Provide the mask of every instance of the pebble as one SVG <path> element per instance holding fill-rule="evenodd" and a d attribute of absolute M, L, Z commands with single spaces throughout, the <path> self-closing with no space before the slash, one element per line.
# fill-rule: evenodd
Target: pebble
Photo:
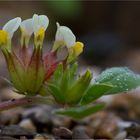
<path fill-rule="evenodd" d="M 32 133 L 29 131 L 23 128 L 18 126 L 19 125 L 10 125 L 8 126 L 0 126 L 0 136 L 9 136 L 14 137 L 18 138 L 16 137 L 20 138 L 20 136 L 26 136 L 30 138 L 34 138 L 32 137 L 36 134 L 32 132 Z"/>
<path fill-rule="evenodd" d="M 98 129 L 95 135 L 95 138 L 102 138 L 113 139 L 113 138 L 118 132 L 118 125 L 117 127 L 118 117 L 117 119 L 114 115 L 110 114 L 107 114 L 109 115 L 105 118 L 104 119 L 102 123 Z"/>
<path fill-rule="evenodd" d="M 33 140 L 54 140 L 54 138 L 52 137 L 47 136 L 38 134 L 38 136 L 37 134 Z"/>
<path fill-rule="evenodd" d="M 59 116 L 55 116 L 55 114 L 52 118 L 52 123 L 54 126 L 55 127 L 62 127 L 60 126 L 69 127 L 71 124 L 71 120 L 67 117 Z"/>
<path fill-rule="evenodd" d="M 119 120 L 117 124 L 120 129 L 122 129 L 130 127 L 132 124 L 132 122 L 129 122 L 120 120 L 120 122 Z"/>
<path fill-rule="evenodd" d="M 22 120 L 19 124 L 19 126 L 28 130 L 32 132 L 36 132 L 36 128 L 32 121 L 29 119 L 26 119 Z"/>
<path fill-rule="evenodd" d="M 125 129 L 127 132 L 128 136 L 134 136 L 136 138 L 140 137 L 140 125 L 132 124 L 131 126 Z"/>
<path fill-rule="evenodd" d="M 42 105 L 41 107 L 41 105 L 33 108 L 27 109 L 22 113 L 22 115 L 24 119 L 28 118 L 32 119 L 32 121 L 36 120 L 41 123 L 47 123 L 51 117 L 51 116 L 50 112 L 52 108 L 51 107 Z"/>
<path fill-rule="evenodd" d="M 133 94 L 125 94 L 121 95 L 117 95 L 113 96 L 112 104 L 110 106 L 110 111 L 114 112 L 118 117 L 119 115 L 122 119 L 126 120 L 130 119 L 139 120 L 140 114 L 140 103 L 139 105 L 140 98 L 137 96 L 133 96 Z"/>
<path fill-rule="evenodd" d="M 56 138 L 67 139 L 73 138 L 72 137 L 72 132 L 68 129 L 64 127 L 59 127 L 61 128 L 54 128 L 53 130 L 53 134 L 54 134 Z"/>
<path fill-rule="evenodd" d="M 20 139 L 21 140 L 28 140 L 25 136 L 21 136 Z"/>
<path fill-rule="evenodd" d="M 130 136 L 125 139 L 126 140 L 137 140 L 135 137 L 131 136 Z"/>
<path fill-rule="evenodd" d="M 33 108 L 27 109 L 23 112 L 22 113 L 23 119 L 31 119 L 32 123 L 33 122 L 37 129 L 37 132 L 41 133 L 44 132 L 50 133 L 51 132 L 53 128 L 58 127 L 64 126 L 65 127 L 69 128 L 71 124 L 71 119 L 67 118 L 69 117 L 64 117 L 58 116 L 54 114 L 50 113 L 56 108 L 49 106 L 44 105 L 41 105 L 37 106 Z"/>
<path fill-rule="evenodd" d="M 17 140 L 17 139 L 10 136 L 0 136 L 0 140 Z"/>
<path fill-rule="evenodd" d="M 93 115 L 89 118 L 88 117 L 86 129 L 88 129 L 86 131 L 89 136 L 92 137 L 94 136 L 97 130 L 102 124 L 104 120 L 107 116 L 107 113 L 104 111 L 100 112 L 99 112 Z"/>
<path fill-rule="evenodd" d="M 72 135 L 72 139 L 76 140 L 81 139 L 87 139 L 85 140 L 90 139 L 89 137 L 86 133 L 82 127 L 76 127 L 73 131 Z"/>
<path fill-rule="evenodd" d="M 123 131 L 119 133 L 114 137 L 114 140 L 124 140 L 126 138 L 127 134 L 127 132 L 125 131 Z"/>
<path fill-rule="evenodd" d="M 21 118 L 21 111 L 22 113 L 23 109 L 18 108 L 16 109 L 9 110 L 1 112 L 0 113 L 0 124 L 2 125 L 6 125 L 15 124 L 19 122 Z"/>

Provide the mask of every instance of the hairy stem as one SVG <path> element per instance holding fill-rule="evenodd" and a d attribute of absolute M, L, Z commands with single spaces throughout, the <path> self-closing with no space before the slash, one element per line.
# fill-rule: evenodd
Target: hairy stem
<path fill-rule="evenodd" d="M 53 99 L 48 97 L 47 98 L 45 97 L 25 97 L 23 98 L 17 99 L 7 100 L 9 101 L 4 101 L 0 103 L 0 111 L 8 110 L 13 108 L 18 107 L 30 105 L 37 104 L 50 104 L 48 105 L 54 104 Z"/>

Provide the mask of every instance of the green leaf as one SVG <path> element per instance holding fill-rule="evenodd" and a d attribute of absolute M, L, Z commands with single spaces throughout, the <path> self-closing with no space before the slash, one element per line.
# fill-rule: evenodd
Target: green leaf
<path fill-rule="evenodd" d="M 70 84 L 74 82 L 76 80 L 77 76 L 77 69 L 78 65 L 79 64 L 75 63 L 71 65 L 69 69 L 70 76 L 69 77 L 69 82 Z"/>
<path fill-rule="evenodd" d="M 108 91 L 114 87 L 112 85 L 102 84 L 96 84 L 92 86 L 91 86 L 87 91 L 85 95 L 83 97 L 80 103 L 81 104 L 83 105 L 86 104 L 90 103 L 94 101 L 102 96 Z"/>
<path fill-rule="evenodd" d="M 57 101 L 61 103 L 64 103 L 65 99 L 62 93 L 58 87 L 52 84 L 48 84 L 48 88 L 50 92 L 56 100 Z"/>
<path fill-rule="evenodd" d="M 77 73 L 77 64 L 75 63 L 71 65 L 65 69 L 64 68 L 63 75 L 61 81 L 60 89 L 61 88 L 63 92 L 63 93 L 67 93 L 68 89 L 74 85 L 76 81 Z"/>
<path fill-rule="evenodd" d="M 115 67 L 113 68 L 108 69 L 103 72 L 99 76 L 96 80 L 96 85 L 97 83 L 100 84 L 104 84 L 109 83 L 114 86 L 113 87 L 109 92 L 108 90 L 107 94 L 110 94 L 124 92 L 129 91 L 139 86 L 140 84 L 140 75 L 136 74 L 135 75 L 132 71 L 125 67 Z"/>
<path fill-rule="evenodd" d="M 52 77 L 52 79 L 48 82 L 48 86 L 51 93 L 55 98 L 58 102 L 64 103 L 64 102 L 66 99 L 66 95 L 68 91 L 74 84 L 76 80 L 77 68 L 77 64 L 73 64 L 69 67 L 65 68 L 63 68 L 63 64 L 59 64 L 57 68 Z"/>
<path fill-rule="evenodd" d="M 44 96 L 49 96 L 50 95 L 48 89 L 46 85 L 42 85 L 38 92 L 39 95 Z"/>
<path fill-rule="evenodd" d="M 60 87 L 61 91 L 65 94 L 67 92 L 69 85 L 69 80 L 70 76 L 69 73 L 69 69 L 67 67 L 63 72 L 63 74 Z"/>
<path fill-rule="evenodd" d="M 69 90 L 66 95 L 67 95 L 66 98 L 66 102 L 69 103 L 74 104 L 79 102 L 85 92 L 89 86 L 92 76 L 91 77 L 91 72 L 88 70 L 87 70 L 84 75 L 79 78 L 75 83 Z"/>
<path fill-rule="evenodd" d="M 52 77 L 51 83 L 52 83 L 57 86 L 61 86 L 60 85 L 62 79 L 63 73 L 63 64 L 60 63 L 57 67 L 57 68 L 54 73 Z"/>
<path fill-rule="evenodd" d="M 75 107 L 64 109 L 59 109 L 54 112 L 57 114 L 62 115 L 70 117 L 74 119 L 81 119 L 90 115 L 99 111 L 104 108 L 104 105 L 102 104 L 97 104 L 95 105 L 91 104 L 89 105 L 77 107 Z"/>

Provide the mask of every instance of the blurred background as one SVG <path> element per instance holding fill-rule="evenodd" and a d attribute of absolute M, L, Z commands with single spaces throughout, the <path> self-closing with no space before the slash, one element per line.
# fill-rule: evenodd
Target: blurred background
<path fill-rule="evenodd" d="M 6 22 L 12 18 L 19 16 L 23 19 L 30 18 L 35 13 L 40 14 L 44 14 L 48 16 L 50 20 L 49 28 L 47 29 L 45 42 L 46 41 L 48 45 L 52 44 L 54 40 L 56 29 L 56 22 L 58 21 L 61 25 L 65 25 L 71 28 L 78 40 L 84 42 L 85 46 L 85 52 L 81 55 L 80 64 L 89 65 L 93 65 L 104 69 L 105 68 L 115 66 L 127 66 L 136 71 L 140 73 L 140 2 L 127 1 L 121 2 L 123 1 L 110 1 L 106 2 L 96 1 L 70 1 L 66 0 L 60 1 L 56 1 L 51 1 L 6 1 L 0 1 L 0 25 L 1 29 Z M 14 40 L 17 40 L 17 36 L 15 34 Z M 44 46 L 47 47 L 47 45 Z"/>
<path fill-rule="evenodd" d="M 49 26 L 46 32 L 45 42 L 43 48 L 47 50 L 54 42 L 56 30 L 56 22 L 69 27 L 77 37 L 77 40 L 83 42 L 85 46 L 83 54 L 80 56 L 79 61 L 80 67 L 79 71 L 83 72 L 88 68 L 92 69 L 94 79 L 102 70 L 110 67 L 119 66 L 127 66 L 132 70 L 140 74 L 140 1 L 94 1 L 68 0 L 32 1 L 25 0 L 13 1 L 0 1 L 0 30 L 5 23 L 11 19 L 20 16 L 23 20 L 32 17 L 34 13 L 48 15 L 50 21 Z M 39 133 L 43 132 L 47 133 L 52 133 L 53 128 L 61 126 L 65 126 L 71 130 L 77 126 L 77 130 L 84 130 L 82 126 L 87 127 L 87 131 L 93 136 L 94 131 L 100 132 L 101 135 L 107 132 L 106 136 L 98 137 L 94 138 L 109 139 L 126 139 L 124 138 L 114 138 L 117 128 L 120 132 L 120 128 L 125 128 L 135 122 L 137 124 L 129 128 L 127 132 L 124 133 L 120 135 L 129 139 L 140 139 L 140 87 L 135 90 L 130 92 L 134 94 L 120 94 L 112 96 L 104 96 L 99 100 L 107 103 L 108 109 L 102 112 L 88 121 L 83 121 L 81 124 L 78 119 L 78 123 L 66 118 L 64 119 L 59 118 L 50 113 L 55 107 L 37 105 L 30 108 L 15 108 L 15 110 L 0 112 L 0 131 L 3 132 L 1 125 L 16 124 L 28 130 L 36 131 Z M 23 96 L 14 92 L 14 90 L 11 90 L 12 86 L 2 77 L 8 77 L 7 70 L 4 58 L 0 50 L 0 102 L 9 99 L 21 98 Z M 19 30 L 14 35 L 12 44 L 15 50 L 19 49 L 20 41 L 20 31 Z M 118 116 L 123 120 L 129 121 L 129 125 L 125 123 L 118 129 Z M 10 130 L 15 134 L 16 132 L 10 126 Z M 75 131 L 81 135 L 84 131 Z M 4 129 L 5 134 L 9 134 L 9 131 Z M 116 115 L 112 116 L 112 111 Z M 27 138 L 23 136 L 22 140 Z M 18 131 L 19 132 L 19 127 L 17 127 Z M 134 136 L 130 138 L 128 136 Z M 29 137 L 31 140 L 33 137 Z M 108 133 L 109 129 L 110 133 Z"/>

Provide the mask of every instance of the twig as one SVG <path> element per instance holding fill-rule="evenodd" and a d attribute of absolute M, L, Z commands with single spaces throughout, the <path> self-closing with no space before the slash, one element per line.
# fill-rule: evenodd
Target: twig
<path fill-rule="evenodd" d="M 9 101 L 4 101 L 0 103 L 0 111 L 8 110 L 13 108 L 18 107 L 30 105 L 37 104 L 50 104 L 48 105 L 53 104 L 54 104 L 53 99 L 48 97 L 47 98 L 45 97 L 26 97 L 18 99 L 7 100 Z"/>

